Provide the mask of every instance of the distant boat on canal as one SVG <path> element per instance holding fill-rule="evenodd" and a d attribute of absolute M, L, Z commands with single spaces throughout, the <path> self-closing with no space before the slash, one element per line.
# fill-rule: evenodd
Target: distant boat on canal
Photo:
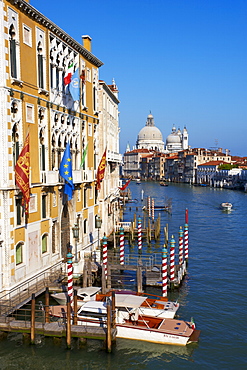
<path fill-rule="evenodd" d="M 223 202 L 225 203 L 221 203 L 221 208 L 226 211 L 231 211 L 232 207 L 232 204 L 227 202 Z"/>

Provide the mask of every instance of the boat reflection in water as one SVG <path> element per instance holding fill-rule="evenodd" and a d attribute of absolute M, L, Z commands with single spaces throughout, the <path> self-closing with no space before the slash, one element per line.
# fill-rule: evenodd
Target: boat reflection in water
<path fill-rule="evenodd" d="M 116 342 L 116 348 L 118 352 L 122 351 L 127 355 L 129 354 L 133 356 L 136 353 L 137 356 L 145 356 L 145 360 L 149 360 L 153 358 L 157 359 L 166 356 L 166 361 L 168 361 L 168 357 L 165 355 L 171 355 L 178 356 L 182 358 L 187 359 L 193 355 L 194 350 L 198 347 L 198 343 L 193 343 L 188 346 L 182 346 L 161 344 L 139 341 L 135 341 L 134 346 L 132 340 L 119 338 Z M 172 360 L 172 357 L 169 357 L 170 361 Z"/>

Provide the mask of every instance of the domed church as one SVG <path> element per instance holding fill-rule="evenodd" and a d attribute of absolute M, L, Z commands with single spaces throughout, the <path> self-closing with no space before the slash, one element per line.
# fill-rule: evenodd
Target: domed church
<path fill-rule="evenodd" d="M 136 149 L 144 149 L 153 150 L 164 153 L 171 153 L 183 150 L 188 149 L 188 132 L 185 126 L 182 133 L 180 129 L 176 130 L 175 126 L 173 124 L 172 132 L 168 135 L 166 140 L 166 144 L 164 145 L 163 137 L 161 131 L 155 126 L 154 121 L 153 115 L 150 113 L 147 117 L 146 125 L 141 129 L 138 135 L 136 143 Z"/>
<path fill-rule="evenodd" d="M 140 131 L 138 135 L 136 145 L 137 149 L 142 149 L 155 150 L 160 152 L 164 152 L 164 143 L 161 131 L 155 126 L 154 121 L 153 115 L 150 113 L 147 118 L 146 124 Z"/>
<path fill-rule="evenodd" d="M 186 149 L 188 149 L 188 133 L 186 128 L 185 126 L 182 133 L 179 128 L 177 131 L 174 125 L 173 126 L 171 134 L 169 134 L 166 140 L 166 143 L 165 152 L 168 153 L 180 151 Z"/>

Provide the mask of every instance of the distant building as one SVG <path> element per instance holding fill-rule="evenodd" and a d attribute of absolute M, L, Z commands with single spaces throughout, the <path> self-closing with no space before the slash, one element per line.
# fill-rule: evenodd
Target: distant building
<path fill-rule="evenodd" d="M 127 176 L 158 179 L 162 179 L 165 175 L 165 168 L 164 164 L 166 155 L 162 156 L 161 154 L 169 154 L 174 153 L 188 149 L 188 134 L 186 126 L 181 133 L 180 129 L 176 130 L 175 126 L 173 126 L 171 134 L 168 135 L 166 141 L 166 146 L 164 143 L 162 133 L 155 125 L 153 116 L 151 113 L 147 116 L 147 120 L 145 125 L 138 134 L 136 144 L 136 148 L 131 151 L 128 143 L 124 157 L 123 175 Z"/>
<path fill-rule="evenodd" d="M 153 115 L 150 113 L 147 118 L 146 124 L 140 131 L 138 135 L 136 145 L 137 149 L 143 149 L 154 150 L 160 152 L 164 152 L 164 143 L 161 131 L 155 126 L 154 121 Z"/>
<path fill-rule="evenodd" d="M 176 129 L 174 125 L 173 126 L 172 131 L 170 135 L 169 134 L 166 140 L 166 144 L 165 151 L 166 153 L 177 152 L 179 151 L 188 149 L 188 133 L 186 127 L 182 130 L 184 131 L 182 133 L 179 128 L 176 132 Z"/>

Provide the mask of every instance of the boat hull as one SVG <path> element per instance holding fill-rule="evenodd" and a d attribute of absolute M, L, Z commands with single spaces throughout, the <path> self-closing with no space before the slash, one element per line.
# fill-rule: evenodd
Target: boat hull
<path fill-rule="evenodd" d="M 120 338 L 130 339 L 155 343 L 173 345 L 178 345 L 183 346 L 187 345 L 189 341 L 189 337 L 185 337 L 166 333 L 157 331 L 153 331 L 147 328 L 135 328 L 134 326 L 118 325 L 117 326 L 117 337 Z"/>

